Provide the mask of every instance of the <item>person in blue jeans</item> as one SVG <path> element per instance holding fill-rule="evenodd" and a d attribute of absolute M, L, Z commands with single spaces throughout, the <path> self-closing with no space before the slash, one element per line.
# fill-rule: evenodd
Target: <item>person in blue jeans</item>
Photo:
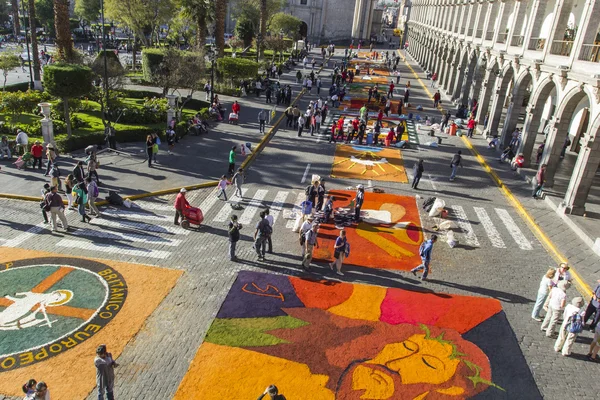
<path fill-rule="evenodd" d="M 422 260 L 422 264 L 412 269 L 411 271 L 415 277 L 417 271 L 423 270 L 422 277 L 421 275 L 421 280 L 426 280 L 430 270 L 430 264 L 432 253 L 432 249 L 434 244 L 437 240 L 437 235 L 433 234 L 429 240 L 423 242 L 419 250 L 419 254 Z"/>
<path fill-rule="evenodd" d="M 450 176 L 450 181 L 454 181 L 454 180 L 456 176 L 457 170 L 459 166 L 462 168 L 462 152 L 459 150 L 453 157 L 451 161 L 451 164 L 452 172 Z"/>

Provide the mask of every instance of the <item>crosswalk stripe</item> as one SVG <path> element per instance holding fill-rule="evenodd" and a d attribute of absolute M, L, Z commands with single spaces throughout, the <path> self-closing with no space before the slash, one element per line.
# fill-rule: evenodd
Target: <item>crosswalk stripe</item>
<path fill-rule="evenodd" d="M 174 205 L 172 204 L 156 203 L 148 201 L 140 201 L 138 200 L 132 203 L 135 205 L 131 208 L 134 209 L 148 210 L 157 211 L 162 211 L 167 212 L 174 213 Z"/>
<path fill-rule="evenodd" d="M 125 241 L 170 246 L 179 246 L 182 241 L 178 239 L 167 239 L 159 236 L 137 233 L 124 233 L 115 231 L 97 230 L 88 229 L 84 228 L 85 229 L 78 229 L 72 232 L 72 236 L 89 237 L 114 240 L 119 241 Z"/>
<path fill-rule="evenodd" d="M 75 248 L 95 252 L 104 252 L 115 253 L 133 256 L 140 256 L 152 258 L 163 259 L 168 258 L 171 254 L 171 252 L 166 251 L 141 248 L 132 249 L 125 246 L 114 244 L 97 244 L 80 240 L 63 239 L 55 245 L 61 247 Z"/>
<path fill-rule="evenodd" d="M 247 225 L 251 223 L 258 209 L 262 206 L 262 202 L 266 196 L 269 190 L 260 189 L 256 191 L 254 196 L 251 200 L 246 207 L 239 220 L 242 225 Z"/>
<path fill-rule="evenodd" d="M 492 221 L 487 213 L 484 208 L 480 207 L 473 207 L 482 225 L 485 230 L 487 235 L 491 242 L 493 247 L 500 248 L 507 248 L 500 234 L 494 226 Z"/>
<path fill-rule="evenodd" d="M 190 232 L 182 228 L 175 226 L 167 226 L 155 225 L 139 222 L 132 221 L 121 219 L 117 221 L 115 220 L 110 220 L 106 218 L 95 218 L 90 221 L 90 224 L 95 225 L 107 227 L 113 227 L 120 228 L 127 227 L 144 231 L 148 231 L 150 232 L 189 235 Z"/>
<path fill-rule="evenodd" d="M 279 215 L 282 210 L 284 204 L 289 192 L 285 191 L 279 191 L 275 197 L 270 207 L 269 206 L 270 211 L 270 215 L 273 217 L 274 223 L 276 222 Z"/>
<path fill-rule="evenodd" d="M 208 195 L 200 205 L 199 208 L 203 211 L 203 215 L 207 215 L 208 212 L 214 205 L 219 199 L 216 196 L 216 192 L 215 190 L 211 191 Z"/>
<path fill-rule="evenodd" d="M 474 247 L 478 247 L 480 246 L 477 238 L 467 217 L 463 207 L 456 205 L 452 205 L 451 208 L 456 217 L 457 223 L 463 232 L 465 239 L 467 245 Z"/>
<path fill-rule="evenodd" d="M 102 214 L 117 218 L 122 218 L 138 220 L 159 220 L 164 221 L 173 219 L 169 217 L 163 215 L 152 213 L 146 213 L 134 210 L 114 209 L 106 208 L 101 211 Z M 175 214 L 174 213 L 174 209 L 170 210 Z"/>
<path fill-rule="evenodd" d="M 236 199 L 240 199 L 237 197 L 233 197 L 229 201 L 225 202 L 222 207 L 212 221 L 215 222 L 220 222 L 222 223 L 227 221 L 229 216 L 232 212 L 233 210 L 231 207 L 231 202 L 234 198 Z M 247 188 L 243 188 L 242 191 L 242 196 L 244 196 L 247 191 Z M 217 199 L 216 194 L 212 196 L 216 201 Z M 205 216 L 204 210 L 201 208 Z"/>
<path fill-rule="evenodd" d="M 292 212 L 298 213 L 301 212 L 301 205 L 300 207 L 301 202 L 305 200 L 305 196 L 304 192 L 300 192 L 299 194 L 298 192 L 297 198 L 295 202 L 293 207 Z M 286 229 L 293 229 L 295 223 L 295 219 L 291 219 L 287 221 L 286 225 Z"/>
<path fill-rule="evenodd" d="M 533 248 L 531 243 L 523 234 L 516 224 L 513 219 L 510 215 L 507 210 L 503 209 L 495 208 L 496 212 L 506 227 L 508 231 L 515 241 L 520 249 L 525 250 L 532 250 Z"/>
<path fill-rule="evenodd" d="M 25 241 L 33 237 L 44 230 L 47 229 L 45 223 L 41 223 L 34 226 L 22 233 L 11 239 L 6 240 L 3 246 L 8 247 L 17 247 Z"/>

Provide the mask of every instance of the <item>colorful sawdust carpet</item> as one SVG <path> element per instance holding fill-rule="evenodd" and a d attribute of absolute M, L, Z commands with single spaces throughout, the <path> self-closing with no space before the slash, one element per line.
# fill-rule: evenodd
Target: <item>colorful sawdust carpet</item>
<path fill-rule="evenodd" d="M 347 239 L 351 246 L 351 252 L 345 263 L 368 268 L 398 270 L 410 270 L 421 263 L 418 252 L 423 236 L 419 215 L 415 198 L 410 196 L 404 196 L 382 193 L 366 193 L 361 211 L 362 222 L 345 228 Z M 333 260 L 333 247 L 339 231 L 332 223 L 319 225 L 319 246 L 314 252 L 315 259 L 329 262 Z M 349 208 L 356 192 L 331 190 L 329 194 L 335 197 L 334 208 Z"/>
<path fill-rule="evenodd" d="M 385 148 L 338 144 L 334 156 L 331 173 L 331 177 L 342 178 L 359 179 L 363 180 L 368 179 L 380 181 L 386 181 L 402 183 L 408 183 L 408 178 L 405 170 L 401 151 L 397 148 Z"/>
<path fill-rule="evenodd" d="M 536 391 L 527 368 L 497 300 L 465 296 L 418 292 L 357 284 L 317 281 L 264 273 L 241 271 L 210 328 L 175 396 L 175 400 L 192 399 L 248 399 L 256 397 L 274 383 L 288 399 L 332 400 L 337 399 L 460 399 L 479 395 L 486 399 L 505 398 L 507 385 L 518 389 L 520 395 L 530 395 Z M 489 360 L 484 350 L 490 343 L 503 349 L 493 355 L 500 358 L 510 353 L 511 366 Z M 489 320 L 495 325 L 501 337 L 490 337 L 485 330 Z M 495 366 L 509 367 L 497 373 Z"/>
<path fill-rule="evenodd" d="M 95 369 L 93 361 L 98 344 L 107 344 L 109 350 L 115 358 L 119 356 L 128 342 L 137 334 L 146 319 L 155 309 L 169 292 L 181 275 L 180 271 L 171 270 L 111 261 L 104 261 L 62 256 L 50 253 L 0 247 L 0 393 L 13 396 L 22 395 L 19 385 L 33 377 L 44 380 L 51 389 L 53 398 L 66 399 L 85 399 L 95 386 Z"/>

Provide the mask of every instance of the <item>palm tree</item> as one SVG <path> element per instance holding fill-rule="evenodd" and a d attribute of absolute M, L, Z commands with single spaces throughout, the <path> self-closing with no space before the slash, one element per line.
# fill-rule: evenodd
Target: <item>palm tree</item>
<path fill-rule="evenodd" d="M 18 37 L 20 33 L 20 26 L 19 11 L 19 7 L 18 0 L 11 0 L 11 11 L 13 19 L 13 32 L 16 38 L 17 37 Z"/>
<path fill-rule="evenodd" d="M 33 61 L 33 68 L 34 82 L 38 85 L 41 80 L 40 73 L 40 61 L 39 57 L 37 36 L 36 25 L 35 0 L 28 0 L 29 16 L 30 33 L 31 41 L 31 49 Z"/>
<path fill-rule="evenodd" d="M 261 37 L 264 38 L 266 37 L 266 33 L 267 17 L 268 17 L 267 12 L 267 0 L 260 0 L 260 28 L 259 32 Z M 257 49 L 259 56 L 261 52 L 260 43 Z"/>
<path fill-rule="evenodd" d="M 69 0 L 54 0 L 54 13 L 55 21 L 56 41 L 58 49 L 58 58 L 69 62 L 74 60 L 74 52 L 73 43 L 70 30 L 69 11 Z"/>
<path fill-rule="evenodd" d="M 227 7 L 228 0 L 216 0 L 215 5 L 215 41 L 218 52 L 218 57 L 223 57 L 224 55 L 225 42 L 224 38 L 225 32 L 225 22 Z"/>
<path fill-rule="evenodd" d="M 182 11 L 185 17 L 189 18 L 196 24 L 196 45 L 199 51 L 203 51 L 206 40 L 207 25 L 208 19 L 209 21 L 211 2 L 208 0 L 181 0 Z"/>

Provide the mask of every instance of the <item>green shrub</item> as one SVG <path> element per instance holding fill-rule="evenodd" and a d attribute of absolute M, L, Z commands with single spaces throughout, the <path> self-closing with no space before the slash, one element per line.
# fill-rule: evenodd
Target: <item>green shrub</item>
<path fill-rule="evenodd" d="M 155 97 L 162 97 L 162 94 L 157 92 L 150 91 L 138 90 L 122 89 L 121 91 L 120 89 L 120 94 L 124 97 L 126 97 L 138 99 L 150 98 Z"/>
<path fill-rule="evenodd" d="M 163 60 L 165 51 L 164 49 L 145 48 L 142 52 L 142 65 L 143 79 L 147 81 L 153 81 L 155 78 L 155 74 Z"/>
<path fill-rule="evenodd" d="M 219 58 L 217 61 L 218 70 L 222 72 L 223 76 L 230 79 L 232 82 L 236 79 L 242 79 L 255 78 L 258 73 L 259 64 L 253 61 L 242 58 L 234 58 L 227 57 L 223 58 Z"/>
<path fill-rule="evenodd" d="M 8 92 L 27 91 L 29 88 L 30 83 L 28 82 L 24 82 L 15 84 L 7 85 L 6 84 L 5 91 Z"/>
<path fill-rule="evenodd" d="M 203 108 L 207 108 L 209 106 L 209 102 L 197 99 L 192 98 L 185 103 L 185 108 L 188 109 L 195 110 L 199 110 Z"/>

